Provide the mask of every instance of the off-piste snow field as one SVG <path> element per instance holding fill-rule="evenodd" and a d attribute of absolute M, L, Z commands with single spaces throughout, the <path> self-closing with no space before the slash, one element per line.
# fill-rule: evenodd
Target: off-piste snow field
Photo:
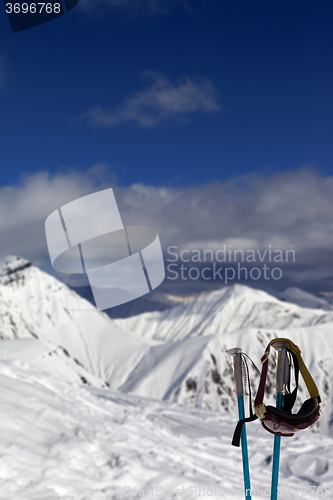
<path fill-rule="evenodd" d="M 258 363 L 269 340 L 275 337 L 288 337 L 301 347 L 304 359 L 317 384 L 323 400 L 321 419 L 312 427 L 291 438 L 282 438 L 279 498 L 313 498 L 333 496 L 332 340 L 333 312 L 329 304 L 318 305 L 316 298 L 306 297 L 306 307 L 299 305 L 305 294 L 294 290 L 284 302 L 266 293 L 239 286 L 228 287 L 205 295 L 186 305 L 124 319 L 112 320 L 63 284 L 20 258 L 6 257 L 0 261 L 0 432 L 1 440 L 0 475 L 0 498 L 5 500 L 106 500 L 130 497 L 165 498 L 244 498 L 241 453 L 240 449 L 231 446 L 232 435 L 238 419 L 229 357 L 223 351 L 239 345 Z M 253 499 L 270 496 L 273 438 L 257 421 L 247 426 Z M 303 383 L 297 403 L 298 407 L 307 396 Z M 251 385 L 255 391 L 258 380 L 251 370 Z M 274 402 L 274 389 L 270 387 L 267 401 Z M 270 362 L 270 376 L 275 377 L 273 356 Z"/>

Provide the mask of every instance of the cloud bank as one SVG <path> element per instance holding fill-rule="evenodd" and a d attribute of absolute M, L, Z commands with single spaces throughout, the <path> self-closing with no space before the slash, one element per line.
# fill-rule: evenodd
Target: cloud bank
<path fill-rule="evenodd" d="M 271 245 L 273 249 L 295 249 L 296 261 L 288 272 L 295 285 L 302 286 L 310 284 L 322 290 L 332 290 L 333 283 L 333 177 L 325 177 L 310 169 L 303 168 L 296 171 L 280 173 L 265 177 L 255 174 L 232 179 L 224 183 L 217 182 L 198 186 L 189 186 L 181 188 L 135 184 L 128 187 L 120 187 L 111 179 L 105 182 L 105 165 L 95 165 L 86 172 L 68 172 L 51 176 L 45 171 L 26 178 L 19 185 L 0 188 L 0 254 L 19 254 L 46 268 L 50 266 L 45 237 L 44 224 L 46 217 L 61 205 L 87 194 L 109 187 L 113 187 L 124 225 L 148 225 L 158 230 L 164 250 L 171 244 L 181 248 L 218 250 L 226 244 L 238 249 L 264 249 Z"/>
<path fill-rule="evenodd" d="M 176 84 L 172 83 L 168 78 L 159 73 L 152 71 L 145 71 L 143 76 L 152 80 L 152 85 L 143 90 L 136 92 L 133 97 L 128 98 L 121 106 L 114 110 L 108 110 L 99 105 L 93 107 L 83 114 L 81 118 L 94 125 L 112 128 L 127 122 L 131 122 L 145 128 L 153 128 L 164 122 L 173 118 L 186 117 L 194 113 L 215 113 L 220 110 L 218 95 L 211 81 L 203 77 L 193 78 L 186 76 L 181 77 Z"/>

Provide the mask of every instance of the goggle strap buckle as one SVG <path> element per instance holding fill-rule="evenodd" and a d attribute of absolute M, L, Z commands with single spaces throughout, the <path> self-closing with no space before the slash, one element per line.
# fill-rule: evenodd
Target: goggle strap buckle
<path fill-rule="evenodd" d="M 265 418 L 266 408 L 264 403 L 261 403 L 261 404 L 255 407 L 255 412 L 256 416 L 260 418 L 261 420 Z"/>

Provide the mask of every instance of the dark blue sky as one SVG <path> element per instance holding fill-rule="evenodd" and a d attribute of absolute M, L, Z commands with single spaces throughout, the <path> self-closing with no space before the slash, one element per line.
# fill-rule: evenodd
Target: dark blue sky
<path fill-rule="evenodd" d="M 296 169 L 302 165 L 310 165 L 325 174 L 332 173 L 332 26 L 333 2 L 321 0 L 284 1 L 200 0 L 190 1 L 191 10 L 171 1 L 166 13 L 153 14 L 149 8 L 112 8 L 113 0 L 99 0 L 91 10 L 78 6 L 62 17 L 42 26 L 15 34 L 11 32 L 4 6 L 0 5 L 0 55 L 3 69 L 0 101 L 1 151 L 1 185 L 16 185 L 22 174 L 45 170 L 55 173 L 64 168 L 86 169 L 96 162 L 107 162 L 116 173 L 120 184 L 127 185 L 137 182 L 156 185 L 176 185 L 199 184 L 213 180 L 223 180 L 249 172 L 272 172 Z M 114 114 L 117 108 L 124 117 L 124 103 L 140 93 L 151 95 L 152 79 L 142 77 L 143 70 L 160 73 L 176 91 L 184 74 L 192 82 L 209 81 L 217 110 L 211 111 L 204 105 L 195 104 L 193 111 L 170 110 L 148 128 L 137 120 L 123 119 L 111 127 L 92 124 L 81 116 L 97 105 Z"/>

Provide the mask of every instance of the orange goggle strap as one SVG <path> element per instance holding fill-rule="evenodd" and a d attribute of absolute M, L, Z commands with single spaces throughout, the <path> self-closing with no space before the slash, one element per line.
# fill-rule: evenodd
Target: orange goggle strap
<path fill-rule="evenodd" d="M 296 356 L 301 374 L 311 398 L 317 398 L 319 403 L 321 401 L 318 389 L 303 360 L 301 356 L 301 349 L 289 339 L 282 338 L 278 338 L 272 340 L 268 345 L 262 358 L 261 357 L 262 367 L 261 376 L 257 394 L 255 400 L 255 414 L 262 420 L 266 411 L 263 402 L 268 366 L 268 360 L 271 346 L 275 343 L 280 342 L 284 342 L 288 344 L 288 347 L 292 353 Z"/>

